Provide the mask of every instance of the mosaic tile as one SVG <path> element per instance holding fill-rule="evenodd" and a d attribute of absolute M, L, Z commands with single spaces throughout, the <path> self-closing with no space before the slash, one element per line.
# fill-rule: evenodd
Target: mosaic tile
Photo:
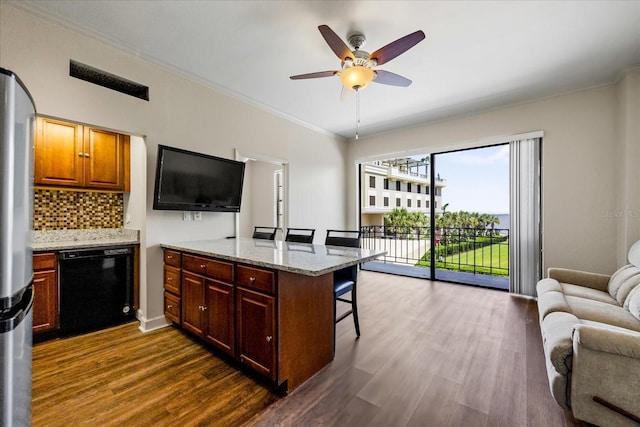
<path fill-rule="evenodd" d="M 124 202 L 122 193 L 87 191 L 73 191 L 58 189 L 49 189 L 35 188 L 34 193 L 34 199 L 33 230 L 71 230 L 109 228 L 123 228 Z"/>

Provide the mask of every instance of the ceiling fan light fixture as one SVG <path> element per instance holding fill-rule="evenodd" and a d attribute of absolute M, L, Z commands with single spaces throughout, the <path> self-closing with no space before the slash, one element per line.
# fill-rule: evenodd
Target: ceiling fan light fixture
<path fill-rule="evenodd" d="M 370 68 L 358 65 L 345 68 L 340 74 L 340 79 L 345 87 L 351 90 L 361 90 L 370 84 L 375 77 L 375 71 Z"/>

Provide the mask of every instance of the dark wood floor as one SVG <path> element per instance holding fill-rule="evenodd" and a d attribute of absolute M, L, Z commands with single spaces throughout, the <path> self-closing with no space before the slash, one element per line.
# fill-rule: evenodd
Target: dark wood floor
<path fill-rule="evenodd" d="M 199 425 L 305 426 L 322 424 L 344 426 L 580 426 L 554 403 L 548 388 L 535 301 L 511 296 L 505 292 L 428 281 L 364 271 L 359 281 L 359 302 L 362 337 L 356 341 L 351 317 L 339 324 L 335 360 L 305 384 L 285 398 L 279 398 L 258 382 L 212 355 L 207 349 L 172 327 L 141 335 L 134 325 L 127 325 L 87 336 L 38 344 L 34 349 L 33 426 L 80 425 Z"/>
<path fill-rule="evenodd" d="M 36 344 L 33 353 L 33 379 L 32 422 L 34 427 L 43 426 L 229 426 L 242 425 L 278 399 L 269 388 L 217 357 L 197 341 L 173 327 L 143 334 L 137 328 L 137 322 L 82 336 Z"/>

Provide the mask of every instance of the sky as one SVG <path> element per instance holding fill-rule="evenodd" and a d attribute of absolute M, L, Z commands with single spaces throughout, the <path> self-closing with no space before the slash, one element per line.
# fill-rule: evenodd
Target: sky
<path fill-rule="evenodd" d="M 448 203 L 447 212 L 463 211 L 493 214 L 505 214 L 509 212 L 509 145 L 496 146 L 441 154 L 435 156 L 435 171 L 447 184 L 442 191 L 442 204 Z M 415 158 L 421 158 L 425 156 L 411 156 Z"/>

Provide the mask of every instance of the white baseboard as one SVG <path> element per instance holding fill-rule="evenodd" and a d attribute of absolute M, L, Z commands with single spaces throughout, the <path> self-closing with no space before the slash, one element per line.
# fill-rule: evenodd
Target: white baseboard
<path fill-rule="evenodd" d="M 164 315 L 156 317 L 152 319 L 146 319 L 139 310 L 136 316 L 140 322 L 139 330 L 144 333 L 148 332 L 169 326 L 172 323 L 167 321 Z"/>

